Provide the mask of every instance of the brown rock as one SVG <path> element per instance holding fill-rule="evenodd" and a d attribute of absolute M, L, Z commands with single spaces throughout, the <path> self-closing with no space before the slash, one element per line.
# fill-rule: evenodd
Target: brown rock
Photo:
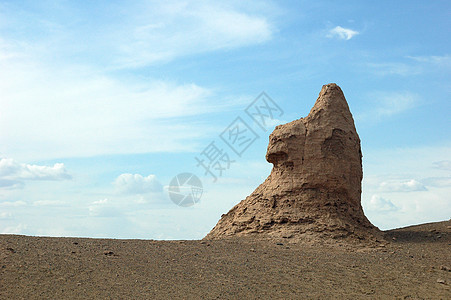
<path fill-rule="evenodd" d="M 450 268 L 446 266 L 441 265 L 443 266 L 440 267 L 440 270 L 451 272 L 451 268 Z"/>
<path fill-rule="evenodd" d="M 217 224 L 205 238 L 213 239 L 236 235 L 254 235 L 272 237 L 290 236 L 305 240 L 314 240 L 321 238 L 365 240 L 380 238 L 379 230 L 368 221 L 363 212 L 361 204 L 362 157 L 359 137 L 356 131 L 353 119 L 342 91 L 336 84 L 324 85 L 314 106 L 308 116 L 277 127 L 270 136 L 266 157 L 267 161 L 274 165 L 270 175 L 253 193 L 230 210 L 227 214 L 223 215 Z"/>

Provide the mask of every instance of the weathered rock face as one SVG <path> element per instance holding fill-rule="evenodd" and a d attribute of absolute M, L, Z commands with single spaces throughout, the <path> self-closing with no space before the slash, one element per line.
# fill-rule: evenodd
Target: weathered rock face
<path fill-rule="evenodd" d="M 273 168 L 268 178 L 249 196 L 238 204 L 222 217 L 205 239 L 211 239 L 237 235 L 252 235 L 293 238 L 308 240 L 315 240 L 319 238 L 340 238 L 364 240 L 370 240 L 379 235 L 379 230 L 370 223 L 364 214 L 361 205 L 362 158 L 359 136 L 356 131 L 353 119 L 342 91 L 336 84 L 324 85 L 314 106 L 308 116 L 277 127 L 270 136 L 266 157 L 267 161 L 273 164 Z"/>

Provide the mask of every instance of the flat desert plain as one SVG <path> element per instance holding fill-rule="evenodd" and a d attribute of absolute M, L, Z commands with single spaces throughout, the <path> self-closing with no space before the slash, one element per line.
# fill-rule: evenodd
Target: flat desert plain
<path fill-rule="evenodd" d="M 0 235 L 0 299 L 269 299 L 451 299 L 451 221 L 444 221 L 391 230 L 384 233 L 387 241 L 373 247 L 342 244 L 307 244 L 289 239 L 269 240 L 250 238 L 237 238 L 218 240 L 207 240 L 167 241 L 37 237 L 13 235 Z"/>

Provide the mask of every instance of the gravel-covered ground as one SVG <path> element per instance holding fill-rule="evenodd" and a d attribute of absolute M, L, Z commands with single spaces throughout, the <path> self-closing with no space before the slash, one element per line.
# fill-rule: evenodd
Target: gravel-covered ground
<path fill-rule="evenodd" d="M 287 239 L 277 240 L 236 239 L 208 241 L 165 241 L 33 237 L 13 235 L 0 235 L 0 299 L 240 299 L 310 299 L 397 299 L 451 299 L 451 221 L 446 221 L 393 230 L 385 233 L 389 243 L 382 243 L 375 248 L 347 246 L 307 245 Z"/>

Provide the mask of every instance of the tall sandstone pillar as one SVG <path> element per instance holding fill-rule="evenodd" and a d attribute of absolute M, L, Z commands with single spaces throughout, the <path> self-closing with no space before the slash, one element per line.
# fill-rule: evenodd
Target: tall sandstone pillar
<path fill-rule="evenodd" d="M 307 117 L 296 120 L 286 124 L 277 126 L 270 136 L 266 157 L 267 161 L 274 165 L 270 175 L 253 193 L 230 210 L 227 214 L 223 215 L 217 224 L 205 238 L 213 239 L 231 236 L 254 235 L 264 237 L 281 237 L 312 241 L 320 239 L 335 239 L 374 240 L 376 236 L 380 236 L 379 230 L 371 224 L 364 214 L 361 204 L 362 156 L 360 142 L 348 104 L 340 87 L 332 83 L 323 86 L 314 106 Z"/>

